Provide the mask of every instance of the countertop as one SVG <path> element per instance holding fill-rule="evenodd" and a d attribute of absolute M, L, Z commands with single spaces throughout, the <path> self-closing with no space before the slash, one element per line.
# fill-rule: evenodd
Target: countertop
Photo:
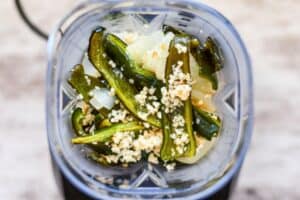
<path fill-rule="evenodd" d="M 300 0 L 275 1 L 267 0 L 229 0 L 225 1 L 211 0 L 202 1 L 218 9 L 236 26 L 245 42 L 252 58 L 255 86 L 255 127 L 252 141 L 233 200 L 280 200 L 284 199 L 293 200 L 300 199 L 300 163 L 299 159 L 300 151 L 300 129 L 299 125 L 300 115 L 299 109 L 300 97 L 300 23 Z M 27 200 L 47 200 L 60 199 L 53 177 L 47 146 L 47 141 L 45 129 L 45 105 L 46 43 L 35 35 L 24 25 L 16 12 L 12 1 L 0 1 L 0 103 L 1 107 L 0 124 L 0 133 L 1 137 L 0 148 L 0 199 L 15 200 L 23 199 Z M 25 6 L 35 23 L 39 24 L 48 31 L 76 1 L 65 0 L 42 1 L 27 0 Z"/>

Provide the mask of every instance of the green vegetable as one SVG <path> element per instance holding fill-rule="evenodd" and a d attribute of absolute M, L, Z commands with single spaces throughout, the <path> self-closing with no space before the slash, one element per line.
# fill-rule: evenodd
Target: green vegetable
<path fill-rule="evenodd" d="M 194 120 L 193 127 L 194 129 L 197 133 L 198 134 L 204 137 L 209 140 L 210 140 L 218 135 L 221 124 L 221 122 L 220 118 L 214 115 L 207 112 L 203 111 L 198 108 L 194 107 L 193 112 L 194 116 Z"/>
<path fill-rule="evenodd" d="M 160 82 L 156 77 L 154 73 L 150 71 L 140 67 L 131 59 L 126 51 L 127 45 L 126 43 L 116 36 L 112 34 L 107 34 L 104 38 L 103 44 L 106 51 L 109 56 L 116 62 L 118 66 L 122 66 L 124 69 L 124 74 L 127 78 L 131 78 L 135 80 L 136 83 L 141 85 L 144 86 L 158 85 Z"/>
<path fill-rule="evenodd" d="M 86 135 L 86 133 L 85 133 L 82 123 L 83 118 L 84 120 L 84 115 L 81 108 L 77 108 L 73 111 L 71 119 L 73 128 L 76 134 L 76 135 L 81 136 Z"/>
<path fill-rule="evenodd" d="M 192 54 L 196 60 L 200 68 L 199 70 L 199 74 L 200 76 L 205 78 L 211 82 L 212 84 L 213 89 L 217 90 L 218 88 L 218 82 L 216 74 L 216 72 L 222 69 L 223 68 L 221 55 L 215 43 L 212 39 L 209 36 L 203 46 L 199 46 L 198 48 L 193 48 L 191 52 L 192 52 Z"/>
<path fill-rule="evenodd" d="M 217 46 L 211 37 L 208 37 L 206 41 L 203 46 L 201 44 L 199 40 L 193 36 L 192 36 L 181 30 L 180 30 L 168 25 L 164 25 L 163 28 L 164 33 L 171 32 L 175 34 L 180 36 L 189 37 L 190 39 L 190 47 L 192 55 L 194 56 L 199 66 L 200 66 L 199 73 L 200 76 L 209 80 L 212 84 L 213 89 L 217 90 L 218 86 L 218 82 L 217 77 L 215 73 L 223 68 L 222 59 L 221 54 Z"/>
<path fill-rule="evenodd" d="M 98 113 L 96 113 L 95 116 L 94 125 L 95 123 L 95 128 L 98 129 L 100 128 L 100 125 L 104 118 L 100 112 Z"/>
<path fill-rule="evenodd" d="M 154 116 L 149 116 L 146 120 L 141 118 L 138 114 L 139 112 L 143 112 L 143 110 L 135 99 L 135 95 L 137 92 L 134 87 L 125 80 L 121 78 L 115 74 L 110 66 L 109 66 L 107 58 L 103 56 L 105 53 L 103 45 L 104 28 L 100 28 L 95 31 L 92 34 L 88 51 L 88 55 L 91 62 L 95 67 L 103 76 L 108 83 L 115 91 L 120 100 L 129 111 L 138 118 L 146 121 L 154 126 L 159 127 L 161 126 L 160 121 Z"/>
<path fill-rule="evenodd" d="M 107 118 L 111 110 L 107 110 L 109 109 L 103 107 L 103 109 L 102 107 L 99 111 L 98 109 L 98 113 L 95 115 L 100 115 L 98 116 L 102 119 L 100 120 Z M 117 106 L 115 106 L 111 109 L 113 109 Z"/>
<path fill-rule="evenodd" d="M 96 152 L 92 152 L 87 155 L 87 159 L 88 158 L 92 160 L 97 163 L 107 166 L 111 165 L 103 158 L 102 154 L 108 154 L 104 151 L 105 152 L 97 152 L 97 149 L 96 151 L 95 149 Z"/>
<path fill-rule="evenodd" d="M 164 24 L 163 27 L 163 31 L 165 34 L 169 32 L 171 32 L 175 34 L 176 35 L 185 37 L 189 37 L 190 39 L 190 47 L 191 49 L 196 48 L 200 45 L 200 41 L 195 37 L 189 34 L 188 34 L 182 30 L 176 28 L 169 25 Z"/>
<path fill-rule="evenodd" d="M 111 126 L 111 121 L 110 123 L 109 119 L 103 119 L 105 120 L 101 121 L 100 126 L 100 128 Z"/>
<path fill-rule="evenodd" d="M 189 45 L 190 40 L 189 37 L 183 36 L 182 37 L 176 36 L 174 40 L 174 45 L 171 49 L 171 55 L 178 58 L 178 59 L 183 61 L 183 64 L 182 69 L 183 73 L 189 74 L 190 72 L 189 55 L 190 43 Z M 192 124 L 193 120 L 192 107 L 191 97 L 190 96 L 188 100 L 184 102 L 183 111 L 183 116 L 185 120 L 185 125 L 186 133 L 187 131 L 189 137 L 189 141 L 190 141 L 188 145 L 187 150 L 184 155 L 184 156 L 189 157 L 191 157 L 195 155 L 196 151 L 196 141 L 193 132 Z M 175 44 L 180 44 L 187 47 L 188 51 L 184 53 L 178 55 L 177 49 L 175 48 Z M 174 63 L 170 63 L 170 66 L 177 63 L 178 62 Z"/>
<path fill-rule="evenodd" d="M 88 147 L 95 151 L 95 152 L 107 155 L 107 154 L 111 154 L 112 153 L 110 148 L 107 144 L 106 146 L 105 143 L 98 142 L 97 144 L 88 144 Z"/>
<path fill-rule="evenodd" d="M 101 161 L 103 161 L 101 157 L 101 153 L 99 156 L 99 153 L 95 152 L 90 152 L 92 153 L 87 154 L 87 158 L 88 158 L 96 162 L 97 163 L 105 165 L 108 165 L 108 163 L 104 163 Z"/>
<path fill-rule="evenodd" d="M 84 130 L 84 128 L 82 124 L 82 120 L 83 120 L 85 116 L 84 115 L 81 108 L 77 108 L 73 111 L 72 118 L 72 125 L 75 132 L 77 136 L 82 137 L 82 136 L 86 136 L 88 135 Z M 99 144 L 89 144 L 89 148 L 90 148 L 97 152 L 98 153 L 106 153 L 110 152 L 110 149 L 106 145 L 102 143 L 97 143 Z M 96 125 L 96 121 L 100 120 L 101 116 L 100 118 L 99 115 L 96 115 L 95 119 L 95 123 Z"/>
<path fill-rule="evenodd" d="M 144 127 L 137 122 L 128 122 L 130 123 L 125 123 L 115 124 L 109 127 L 98 130 L 95 131 L 93 135 L 86 136 L 74 138 L 72 139 L 72 143 L 75 144 L 87 144 L 95 142 L 105 142 L 108 140 L 117 132 L 136 131 L 144 129 Z"/>
<path fill-rule="evenodd" d="M 175 155 L 172 155 L 172 148 L 174 148 L 174 144 L 172 138 L 171 140 L 170 136 L 172 132 L 172 128 L 171 121 L 169 117 L 170 116 L 163 112 L 162 113 L 162 121 L 161 119 L 162 124 L 163 136 L 163 141 L 160 152 L 160 158 L 164 161 L 171 161 L 175 159 Z"/>
<path fill-rule="evenodd" d="M 172 26 L 164 24 L 162 30 L 163 28 L 163 31 L 165 34 L 169 32 L 171 32 L 175 34 L 176 35 L 184 36 L 189 37 L 189 35 L 183 31 Z"/>
<path fill-rule="evenodd" d="M 100 87 L 104 87 L 103 83 L 102 83 L 96 78 L 91 76 L 85 75 L 83 65 L 79 64 L 80 65 L 76 65 L 72 70 L 70 77 L 68 81 L 69 83 L 77 92 L 78 93 L 82 95 L 84 100 L 87 101 L 90 99 L 89 92 L 95 88 L 96 86 Z"/>
<path fill-rule="evenodd" d="M 179 54 L 176 45 L 179 44 L 186 47 L 188 50 L 190 46 L 190 41 L 188 37 L 179 35 L 172 40 L 169 49 L 169 54 L 166 65 L 165 77 L 168 83 L 169 76 L 172 72 L 172 66 L 177 64 L 178 60 L 183 62 L 182 70 L 185 74 L 190 73 L 189 54 L 189 50 L 184 53 Z M 185 151 L 183 155 L 172 155 L 178 157 L 191 157 L 195 155 L 196 151 L 196 141 L 193 132 L 192 121 L 193 123 L 192 106 L 191 99 L 189 96 L 189 99 L 183 102 L 183 107 L 178 108 L 176 112 L 182 114 L 184 118 L 185 122 L 185 126 L 184 128 L 189 138 L 189 142 L 187 146 L 187 150 Z M 168 114 L 168 116 L 164 116 L 162 120 L 163 128 L 163 133 L 164 139 L 161 151 L 161 155 L 162 159 L 169 161 L 169 158 L 174 159 L 170 153 L 172 148 L 176 149 L 170 140 L 171 140 L 170 135 L 174 130 L 172 130 L 171 120 L 173 113 Z"/>

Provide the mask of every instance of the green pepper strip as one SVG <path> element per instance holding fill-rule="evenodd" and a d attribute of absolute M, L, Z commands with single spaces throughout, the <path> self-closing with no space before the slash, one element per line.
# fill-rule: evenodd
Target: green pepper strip
<path fill-rule="evenodd" d="M 84 131 L 84 126 L 82 125 L 82 121 L 85 117 L 81 108 L 76 108 L 73 112 L 71 118 L 72 126 L 77 136 L 84 136 L 89 134 Z M 101 122 L 103 121 L 100 113 L 99 113 L 95 115 L 95 122 L 94 122 L 96 129 L 98 129 L 102 128 L 101 126 Z"/>
<path fill-rule="evenodd" d="M 89 148 L 93 150 L 94 152 L 92 153 L 103 154 L 107 155 L 112 153 L 111 149 L 108 145 L 104 145 L 106 144 L 102 142 L 98 142 L 97 144 L 87 144 Z"/>
<path fill-rule="evenodd" d="M 107 53 L 118 65 L 118 66 L 122 66 L 124 69 L 124 74 L 127 78 L 131 78 L 135 80 L 136 83 L 145 86 L 157 85 L 157 84 L 161 83 L 156 77 L 154 73 L 150 71 L 140 67 L 131 59 L 126 51 L 127 45 L 126 43 L 116 36 L 112 34 L 107 34 L 104 39 L 103 44 L 105 49 Z"/>
<path fill-rule="evenodd" d="M 84 128 L 82 124 L 82 120 L 84 119 L 84 115 L 81 108 L 77 108 L 73 111 L 72 118 L 72 125 L 75 132 L 77 136 L 82 137 L 82 136 L 86 136 L 88 135 L 84 130 Z M 104 153 L 106 154 L 111 151 L 110 150 L 104 143 L 100 143 L 96 144 L 89 144 L 89 147 L 99 153 Z M 99 117 L 97 114 L 96 118 Z M 96 125 L 96 122 L 95 123 Z"/>
<path fill-rule="evenodd" d="M 204 78 L 210 81 L 212 84 L 213 89 L 217 90 L 218 88 L 218 82 L 217 77 L 215 73 L 223 68 L 222 59 L 221 53 L 217 47 L 217 46 L 211 37 L 208 37 L 206 41 L 203 46 L 201 44 L 199 40 L 183 31 L 168 25 L 163 25 L 163 29 L 164 33 L 171 32 L 177 35 L 188 37 L 190 38 L 190 47 L 192 54 L 200 67 L 199 71 L 199 75 Z"/>
<path fill-rule="evenodd" d="M 163 31 L 165 34 L 169 32 L 170 32 L 176 35 L 180 36 L 189 37 L 190 39 L 190 47 L 191 49 L 196 48 L 201 44 L 199 40 L 195 37 L 181 30 L 176 28 L 169 25 L 164 24 L 163 27 Z"/>
<path fill-rule="evenodd" d="M 77 136 L 81 136 L 86 135 L 86 134 L 82 125 L 82 120 L 84 119 L 84 115 L 81 108 L 77 108 L 73 111 L 71 119 L 73 128 Z"/>
<path fill-rule="evenodd" d="M 190 73 L 189 55 L 190 39 L 185 36 L 177 35 L 171 42 L 169 50 L 169 55 L 167 60 L 165 77 L 168 82 L 169 76 L 172 72 L 172 66 L 177 64 L 178 61 L 182 61 L 183 63 L 182 69 L 184 73 Z M 196 142 L 195 137 L 193 133 L 193 129 L 192 125 L 193 121 L 192 108 L 191 98 L 190 98 L 184 102 L 183 108 L 179 108 L 179 111 L 183 116 L 185 120 L 185 131 L 187 132 L 189 139 L 189 143 L 186 152 L 182 155 L 175 155 L 175 158 L 184 156 L 191 157 L 195 155 L 196 151 Z M 170 133 L 174 130 L 172 130 L 170 118 L 171 118 L 171 114 L 167 114 L 169 115 L 164 117 L 165 113 L 162 120 L 164 141 L 162 146 L 161 155 L 162 159 L 169 160 L 170 158 L 175 159 L 170 155 L 171 149 L 174 145 L 170 138 Z M 177 43 L 183 46 L 187 47 L 188 51 L 185 53 L 178 54 L 178 49 L 175 47 Z"/>
<path fill-rule="evenodd" d="M 162 117 L 161 121 L 162 123 L 163 137 L 163 141 L 160 152 L 160 156 L 162 160 L 166 161 L 170 161 L 175 159 L 175 154 L 173 157 L 172 153 L 171 149 L 172 149 L 174 145 L 173 141 L 170 137 L 170 136 L 172 132 L 171 121 L 166 113 L 162 112 Z"/>
<path fill-rule="evenodd" d="M 189 35 L 185 32 L 172 26 L 164 24 L 162 28 L 164 33 L 167 34 L 165 33 L 171 32 L 175 34 L 175 35 L 179 35 L 189 37 Z"/>
<path fill-rule="evenodd" d="M 222 69 L 223 68 L 221 55 L 215 43 L 212 38 L 208 37 L 206 43 L 205 41 L 204 47 L 201 47 L 201 42 L 197 39 L 192 37 L 183 31 L 168 25 L 163 25 L 163 29 L 164 33 L 171 32 L 175 34 L 175 35 L 179 35 L 192 38 L 190 42 L 191 48 L 190 48 L 195 58 L 199 57 L 197 61 L 199 65 L 206 66 L 208 67 L 209 65 L 205 63 L 205 56 L 208 56 L 208 59 L 212 59 L 211 63 L 210 65 L 214 68 L 205 68 L 204 72 L 199 72 L 202 77 L 205 77 L 212 82 L 214 90 L 218 88 L 217 77 L 213 73 Z M 214 119 L 211 116 L 211 114 L 201 110 L 198 108 L 193 106 L 193 112 L 194 116 L 193 129 L 197 131 L 198 134 L 204 137 L 209 140 L 218 134 L 220 127 L 220 122 L 221 124 L 220 118 Z M 202 53 L 203 55 L 196 55 Z M 200 123 L 196 123 L 197 120 Z"/>
<path fill-rule="evenodd" d="M 193 112 L 194 116 L 194 120 L 193 127 L 196 132 L 197 130 L 197 134 L 204 137 L 209 140 L 210 140 L 214 137 L 216 137 L 219 132 L 221 121 L 219 117 L 213 118 L 211 114 L 194 107 Z"/>
<path fill-rule="evenodd" d="M 101 157 L 102 154 L 105 154 L 105 152 L 103 153 L 102 151 L 101 153 L 97 152 L 92 152 L 88 154 L 87 157 L 89 159 L 90 159 L 95 162 L 101 164 L 105 166 L 110 166 L 110 165 L 106 160 Z"/>
<path fill-rule="evenodd" d="M 95 67 L 103 76 L 112 88 L 114 88 L 116 93 L 120 100 L 131 113 L 142 120 L 144 120 L 139 117 L 138 113 L 144 111 L 140 107 L 138 103 L 135 99 L 135 94 L 137 93 L 134 87 L 131 86 L 126 80 L 121 78 L 114 73 L 112 69 L 108 64 L 108 60 L 104 56 L 105 53 L 103 45 L 104 28 L 100 28 L 93 32 L 91 37 L 88 52 L 89 58 L 91 62 Z M 160 121 L 154 116 L 150 116 L 144 121 L 146 121 L 154 126 L 159 127 L 161 126 Z"/>
<path fill-rule="evenodd" d="M 94 133 L 94 135 L 86 136 L 74 138 L 72 139 L 72 143 L 75 144 L 87 144 L 95 142 L 105 142 L 110 138 L 117 132 L 136 131 L 142 130 L 144 127 L 137 122 L 128 122 L 130 123 L 125 123 L 115 124 L 109 127 L 101 129 L 102 130 L 96 130 Z"/>
<path fill-rule="evenodd" d="M 192 122 L 193 124 L 193 117 L 192 108 L 191 95 L 188 100 L 184 102 L 183 111 L 183 116 L 185 120 L 185 126 L 187 133 L 189 137 L 189 143 L 187 149 L 187 150 L 184 155 L 184 156 L 189 157 L 191 157 L 195 155 L 196 151 L 196 142 L 195 137 L 193 131 Z M 176 44 L 177 43 L 187 47 L 187 53 L 184 53 L 177 56 L 179 59 L 182 54 L 182 58 L 183 64 L 182 69 L 183 73 L 189 74 L 190 73 L 189 54 L 190 45 L 190 41 L 189 37 L 183 36 L 181 37 L 175 37 L 174 41 L 174 45 Z M 175 55 L 178 54 L 177 49 L 173 46 L 173 51 Z"/>
<path fill-rule="evenodd" d="M 82 95 L 85 101 L 89 101 L 90 98 L 89 93 L 92 90 L 97 86 L 100 87 L 104 87 L 104 86 L 97 78 L 86 75 L 85 74 L 83 65 L 79 64 L 80 65 L 76 65 L 72 70 L 70 77 L 68 81 L 69 83 L 77 92 L 78 93 Z M 91 80 L 89 84 L 87 79 Z"/>
<path fill-rule="evenodd" d="M 101 128 L 111 126 L 112 123 L 108 120 L 110 119 L 106 119 L 102 120 L 99 127 Z"/>
<path fill-rule="evenodd" d="M 197 62 L 200 68 L 199 71 L 199 76 L 200 76 L 210 81 L 212 84 L 213 89 L 216 90 L 218 89 L 218 82 L 217 77 L 215 73 L 223 68 L 221 55 L 215 43 L 212 39 L 209 36 L 203 46 L 200 46 L 197 48 L 192 49 L 192 54 Z"/>

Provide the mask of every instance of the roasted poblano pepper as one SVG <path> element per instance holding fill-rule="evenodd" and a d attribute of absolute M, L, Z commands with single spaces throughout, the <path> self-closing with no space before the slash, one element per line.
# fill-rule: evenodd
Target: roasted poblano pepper
<path fill-rule="evenodd" d="M 193 120 L 192 105 L 190 97 L 185 101 L 183 103 L 183 107 L 178 108 L 175 112 L 181 114 L 185 120 L 185 124 L 184 129 L 188 135 L 189 141 L 187 145 L 187 149 L 184 153 L 180 155 L 176 154 L 170 155 L 171 150 L 169 149 L 176 149 L 176 145 L 174 148 L 174 144 L 171 140 L 170 135 L 173 131 L 171 119 L 174 113 L 163 114 L 162 122 L 163 126 L 163 137 L 164 139 L 161 151 L 161 157 L 167 161 L 181 157 L 191 157 L 195 155 L 196 151 L 196 142 L 192 126 Z M 169 75 L 172 73 L 172 66 L 177 65 L 178 61 L 182 61 L 183 63 L 182 69 L 183 73 L 190 73 L 189 54 L 190 41 L 189 37 L 178 35 L 172 40 L 169 49 L 169 54 L 166 65 L 165 78 L 168 86 Z M 178 44 L 183 46 L 187 48 L 187 52 L 179 54 L 176 47 Z"/>
<path fill-rule="evenodd" d="M 141 67 L 136 64 L 134 60 L 131 59 L 126 51 L 127 45 L 126 43 L 116 36 L 112 34 L 107 34 L 104 39 L 103 45 L 104 45 L 105 50 L 109 56 L 110 57 L 116 62 L 118 66 L 123 67 L 124 71 L 123 72 L 126 77 L 134 79 L 136 84 L 141 84 L 139 85 L 146 86 L 157 85 L 161 83 L 156 77 L 154 73 Z"/>
<path fill-rule="evenodd" d="M 194 120 L 193 127 L 196 132 L 201 136 L 205 137 L 206 139 L 210 140 L 218 135 L 221 123 L 221 121 L 219 117 L 214 114 L 209 113 L 201 110 L 201 109 L 194 107 L 193 112 L 194 116 Z"/>
<path fill-rule="evenodd" d="M 111 154 L 112 152 L 109 146 L 102 142 L 103 143 L 99 142 L 96 144 L 88 144 L 88 147 L 93 150 L 94 150 L 94 153 L 99 153 L 107 155 L 107 154 Z"/>
<path fill-rule="evenodd" d="M 199 72 L 200 76 L 205 78 L 211 82 L 214 90 L 218 90 L 218 82 L 217 77 L 215 73 L 223 68 L 221 54 L 215 43 L 211 37 L 208 37 L 206 41 L 203 46 L 202 46 L 200 41 L 196 38 L 192 36 L 181 30 L 180 30 L 168 25 L 163 25 L 163 29 L 164 33 L 171 32 L 177 35 L 185 36 L 190 38 L 190 46 L 191 52 L 200 67 Z"/>
<path fill-rule="evenodd" d="M 102 120 L 100 124 L 100 128 L 107 127 L 112 125 L 109 119 L 105 119 L 103 120 Z"/>
<path fill-rule="evenodd" d="M 173 33 L 176 35 L 179 35 L 189 37 L 189 35 L 183 31 L 172 26 L 164 24 L 162 28 L 164 33 L 172 32 Z"/>
<path fill-rule="evenodd" d="M 95 128 L 98 129 L 101 127 L 100 125 L 104 118 L 105 118 L 103 114 L 100 112 L 99 113 L 95 113 L 95 119 L 94 120 Z M 102 111 L 101 109 L 100 111 Z"/>
<path fill-rule="evenodd" d="M 77 136 L 81 136 L 86 135 L 85 130 L 84 132 L 84 128 L 82 124 L 82 120 L 84 119 L 84 115 L 81 108 L 76 108 L 73 112 L 71 117 L 72 119 L 71 118 L 73 128 Z"/>
<path fill-rule="evenodd" d="M 82 110 L 82 108 L 77 107 L 73 112 L 71 117 L 72 125 L 73 128 L 76 133 L 77 136 L 83 136 L 88 135 L 91 133 L 87 133 L 84 129 L 88 127 L 83 126 L 82 121 L 84 120 L 85 116 L 85 115 Z M 96 113 L 98 114 L 95 114 L 94 125 L 95 123 L 95 129 L 97 130 L 101 128 L 101 122 L 102 122 L 104 118 L 102 117 L 100 113 Z"/>
<path fill-rule="evenodd" d="M 111 165 L 103 158 L 103 154 L 107 155 L 106 154 L 108 153 L 104 152 L 97 152 L 97 149 L 96 151 L 95 149 L 96 152 L 92 152 L 88 154 L 87 153 L 87 158 L 92 160 L 97 163 L 107 166 Z"/>
<path fill-rule="evenodd" d="M 91 76 L 85 75 L 84 68 L 81 64 L 77 65 L 72 69 L 72 71 L 70 77 L 68 81 L 71 86 L 76 90 L 76 92 L 82 95 L 84 100 L 87 101 L 90 99 L 89 92 L 95 88 L 96 86 L 100 87 L 104 87 L 104 85 L 100 80 L 96 78 Z"/>
<path fill-rule="evenodd" d="M 89 135 L 90 133 L 89 134 L 85 132 L 84 128 L 85 128 L 82 124 L 82 120 L 85 118 L 84 113 L 83 113 L 81 108 L 77 108 L 73 111 L 72 116 L 72 125 L 75 132 L 78 137 L 81 137 Z M 103 153 L 105 154 L 110 152 L 110 149 L 104 143 L 100 143 L 100 142 L 96 144 L 89 144 L 88 146 L 92 149 L 98 153 Z M 99 114 L 95 116 L 95 124 L 97 124 L 96 120 L 97 121 L 102 119 L 101 118 Z M 96 128 L 99 132 L 99 127 L 97 127 Z"/>
<path fill-rule="evenodd" d="M 163 112 L 162 115 L 162 120 L 161 118 L 162 125 L 163 137 L 163 141 L 160 152 L 160 156 L 163 161 L 170 161 L 174 160 L 176 155 L 172 155 L 172 148 L 174 148 L 174 143 L 170 136 L 172 133 L 172 129 L 171 120 L 169 117 L 169 115 Z"/>
<path fill-rule="evenodd" d="M 143 112 L 143 110 L 135 99 L 137 92 L 133 86 L 126 80 L 120 77 L 115 74 L 110 66 L 109 67 L 108 61 L 106 56 L 104 56 L 106 52 L 105 52 L 103 44 L 104 32 L 104 28 L 99 28 L 93 32 L 91 37 L 88 51 L 88 55 L 91 62 L 95 67 L 103 76 L 108 83 L 115 91 L 120 100 L 127 109 L 138 118 L 142 119 L 146 121 L 154 126 L 159 127 L 161 126 L 160 121 L 154 116 L 149 116 L 146 120 L 141 118 L 139 115 L 139 112 Z"/>
<path fill-rule="evenodd" d="M 176 35 L 180 36 L 189 37 L 190 39 L 190 47 L 191 49 L 196 48 L 200 45 L 200 41 L 195 37 L 189 34 L 188 34 L 182 30 L 176 28 L 169 25 L 164 24 L 163 27 L 163 31 L 165 34 L 169 32 L 171 32 Z"/>
<path fill-rule="evenodd" d="M 223 68 L 221 55 L 215 43 L 212 38 L 208 37 L 206 41 L 203 46 L 201 45 L 200 44 L 198 48 L 193 48 L 191 52 L 194 57 L 196 60 L 200 68 L 199 70 L 199 74 L 200 76 L 205 78 L 211 82 L 212 84 L 213 89 L 216 90 L 218 89 L 218 82 L 216 74 L 216 72 L 222 69 Z"/>
<path fill-rule="evenodd" d="M 143 125 L 139 125 L 141 124 L 138 122 L 131 122 L 127 123 L 123 123 L 111 125 L 110 127 L 105 128 L 98 130 L 95 131 L 93 135 L 86 136 L 74 138 L 72 139 L 72 143 L 75 144 L 88 144 L 96 142 L 105 142 L 111 138 L 116 132 L 136 131 L 138 131 L 144 129 Z"/>

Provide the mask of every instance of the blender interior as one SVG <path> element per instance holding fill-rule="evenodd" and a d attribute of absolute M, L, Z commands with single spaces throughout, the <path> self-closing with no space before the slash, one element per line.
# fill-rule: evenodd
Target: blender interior
<path fill-rule="evenodd" d="M 238 160 L 239 154 L 245 152 L 245 140 L 249 140 L 248 129 L 250 125 L 249 121 L 251 117 L 251 97 L 249 89 L 250 77 L 248 56 L 238 36 L 230 24 L 217 13 L 199 4 L 187 3 L 183 1 L 165 3 L 136 3 L 136 0 L 110 3 L 100 2 L 80 5 L 65 18 L 51 38 L 49 43 L 50 55 L 50 62 L 48 70 L 47 101 L 48 129 L 50 148 L 60 168 L 75 180 L 88 188 L 87 190 L 95 195 L 99 194 L 116 198 L 128 198 L 132 197 L 157 198 L 186 197 L 206 190 L 219 181 L 230 171 L 238 161 L 241 165 L 242 160 Z M 144 162 L 140 162 L 127 168 L 106 166 L 99 165 L 86 158 L 86 153 L 90 150 L 83 145 L 72 145 L 70 141 L 74 135 L 70 121 L 70 112 L 78 100 L 77 96 L 67 82 L 68 75 L 73 66 L 82 62 L 87 49 L 91 32 L 98 26 L 103 26 L 112 32 L 123 31 L 153 31 L 149 29 L 136 29 L 142 26 L 147 20 L 153 28 L 158 28 L 164 23 L 181 29 L 197 37 L 202 41 L 209 36 L 215 38 L 223 53 L 225 63 L 223 69 L 217 74 L 220 81 L 220 87 L 214 99 L 218 114 L 223 122 L 220 134 L 213 149 L 203 158 L 194 165 L 181 165 L 171 172 L 166 171 L 163 167 Z"/>

